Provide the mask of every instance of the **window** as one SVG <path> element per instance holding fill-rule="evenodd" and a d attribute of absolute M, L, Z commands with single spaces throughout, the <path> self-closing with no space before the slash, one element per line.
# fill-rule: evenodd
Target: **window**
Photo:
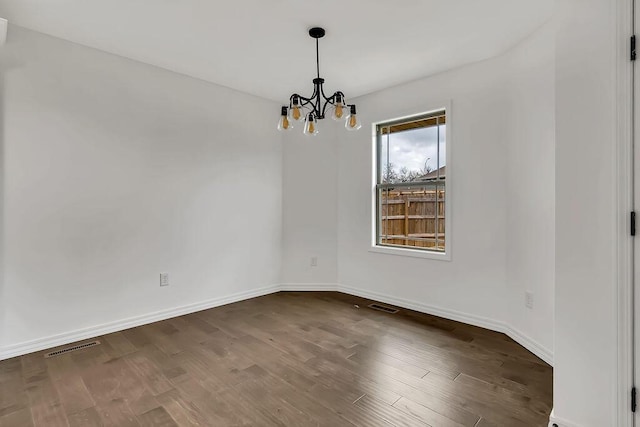
<path fill-rule="evenodd" d="M 410 249 L 427 253 L 444 255 L 447 251 L 447 218 L 446 195 L 446 162 L 447 156 L 446 131 L 447 117 L 444 109 L 420 116 L 376 125 L 376 163 L 377 167 L 375 192 L 376 208 L 375 243 L 376 248 L 397 248 Z"/>

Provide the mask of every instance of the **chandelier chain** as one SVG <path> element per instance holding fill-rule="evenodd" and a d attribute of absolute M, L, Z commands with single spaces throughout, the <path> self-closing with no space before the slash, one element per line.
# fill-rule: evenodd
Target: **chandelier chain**
<path fill-rule="evenodd" d="M 320 78 L 319 65 L 319 39 L 316 38 L 316 50 L 317 68 L 317 78 Z"/>

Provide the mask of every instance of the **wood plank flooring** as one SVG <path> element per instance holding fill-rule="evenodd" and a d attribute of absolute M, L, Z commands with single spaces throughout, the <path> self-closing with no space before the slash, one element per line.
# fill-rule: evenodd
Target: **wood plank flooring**
<path fill-rule="evenodd" d="M 101 345 L 49 358 L 40 352 L 0 362 L 0 426 L 265 426 L 427 426 L 438 427 L 461 426 L 546 426 L 552 403 L 552 368 L 504 335 L 447 320 L 402 309 L 395 315 L 368 309 L 370 301 L 338 293 L 299 293 L 287 292 L 257 298 L 100 337 Z"/>

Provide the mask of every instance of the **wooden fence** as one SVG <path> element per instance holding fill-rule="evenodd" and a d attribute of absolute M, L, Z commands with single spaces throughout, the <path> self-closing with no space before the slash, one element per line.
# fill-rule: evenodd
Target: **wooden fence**
<path fill-rule="evenodd" d="M 382 191 L 381 200 L 381 221 L 379 229 L 381 244 L 413 246 L 427 248 L 440 251 L 445 251 L 445 189 L 419 189 L 413 190 L 407 189 L 405 190 L 396 190 Z"/>

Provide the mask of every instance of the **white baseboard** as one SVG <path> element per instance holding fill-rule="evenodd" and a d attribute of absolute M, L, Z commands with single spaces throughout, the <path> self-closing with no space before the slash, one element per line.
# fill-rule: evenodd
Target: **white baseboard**
<path fill-rule="evenodd" d="M 512 339 L 521 345 L 551 366 L 553 366 L 553 352 L 520 331 L 510 326 L 505 324 L 505 329 L 503 332 Z"/>
<path fill-rule="evenodd" d="M 197 303 L 150 313 L 77 330 L 69 332 L 11 345 L 0 348 L 0 360 L 3 360 L 67 344 L 108 334 L 143 325 L 224 305 L 278 292 L 281 288 L 278 284 L 257 289 L 238 293 Z"/>
<path fill-rule="evenodd" d="M 404 308 L 468 324 L 500 332 L 504 332 L 504 324 L 495 320 L 479 316 L 471 315 L 457 311 L 421 303 L 392 296 L 380 293 L 343 285 L 339 285 L 338 290 L 344 293 L 382 302 Z"/>
<path fill-rule="evenodd" d="M 552 352 L 519 331 L 502 322 L 487 318 L 379 293 L 334 283 L 285 283 L 287 284 L 274 285 L 188 305 L 159 311 L 64 333 L 30 341 L 11 345 L 0 348 L 0 360 L 6 359 L 71 343 L 171 318 L 277 292 L 282 291 L 335 291 L 370 299 L 425 313 L 507 334 L 511 338 L 551 365 L 553 361 Z M 571 427 L 571 423 L 566 426 Z"/>
<path fill-rule="evenodd" d="M 503 333 L 505 334 L 553 367 L 553 352 L 546 348 L 516 329 L 503 322 L 481 316 L 473 315 L 449 309 L 421 303 L 371 291 L 351 287 L 343 285 L 338 285 L 338 291 L 349 294 L 383 302 L 397 306 L 440 317 Z"/>
<path fill-rule="evenodd" d="M 335 283 L 284 283 L 279 286 L 279 291 L 291 291 L 295 292 L 300 291 L 313 291 L 317 292 L 322 291 L 339 291 L 339 286 Z"/>
<path fill-rule="evenodd" d="M 552 410 L 548 426 L 551 427 L 580 427 L 578 424 L 559 418 L 554 415 L 554 411 Z"/>

